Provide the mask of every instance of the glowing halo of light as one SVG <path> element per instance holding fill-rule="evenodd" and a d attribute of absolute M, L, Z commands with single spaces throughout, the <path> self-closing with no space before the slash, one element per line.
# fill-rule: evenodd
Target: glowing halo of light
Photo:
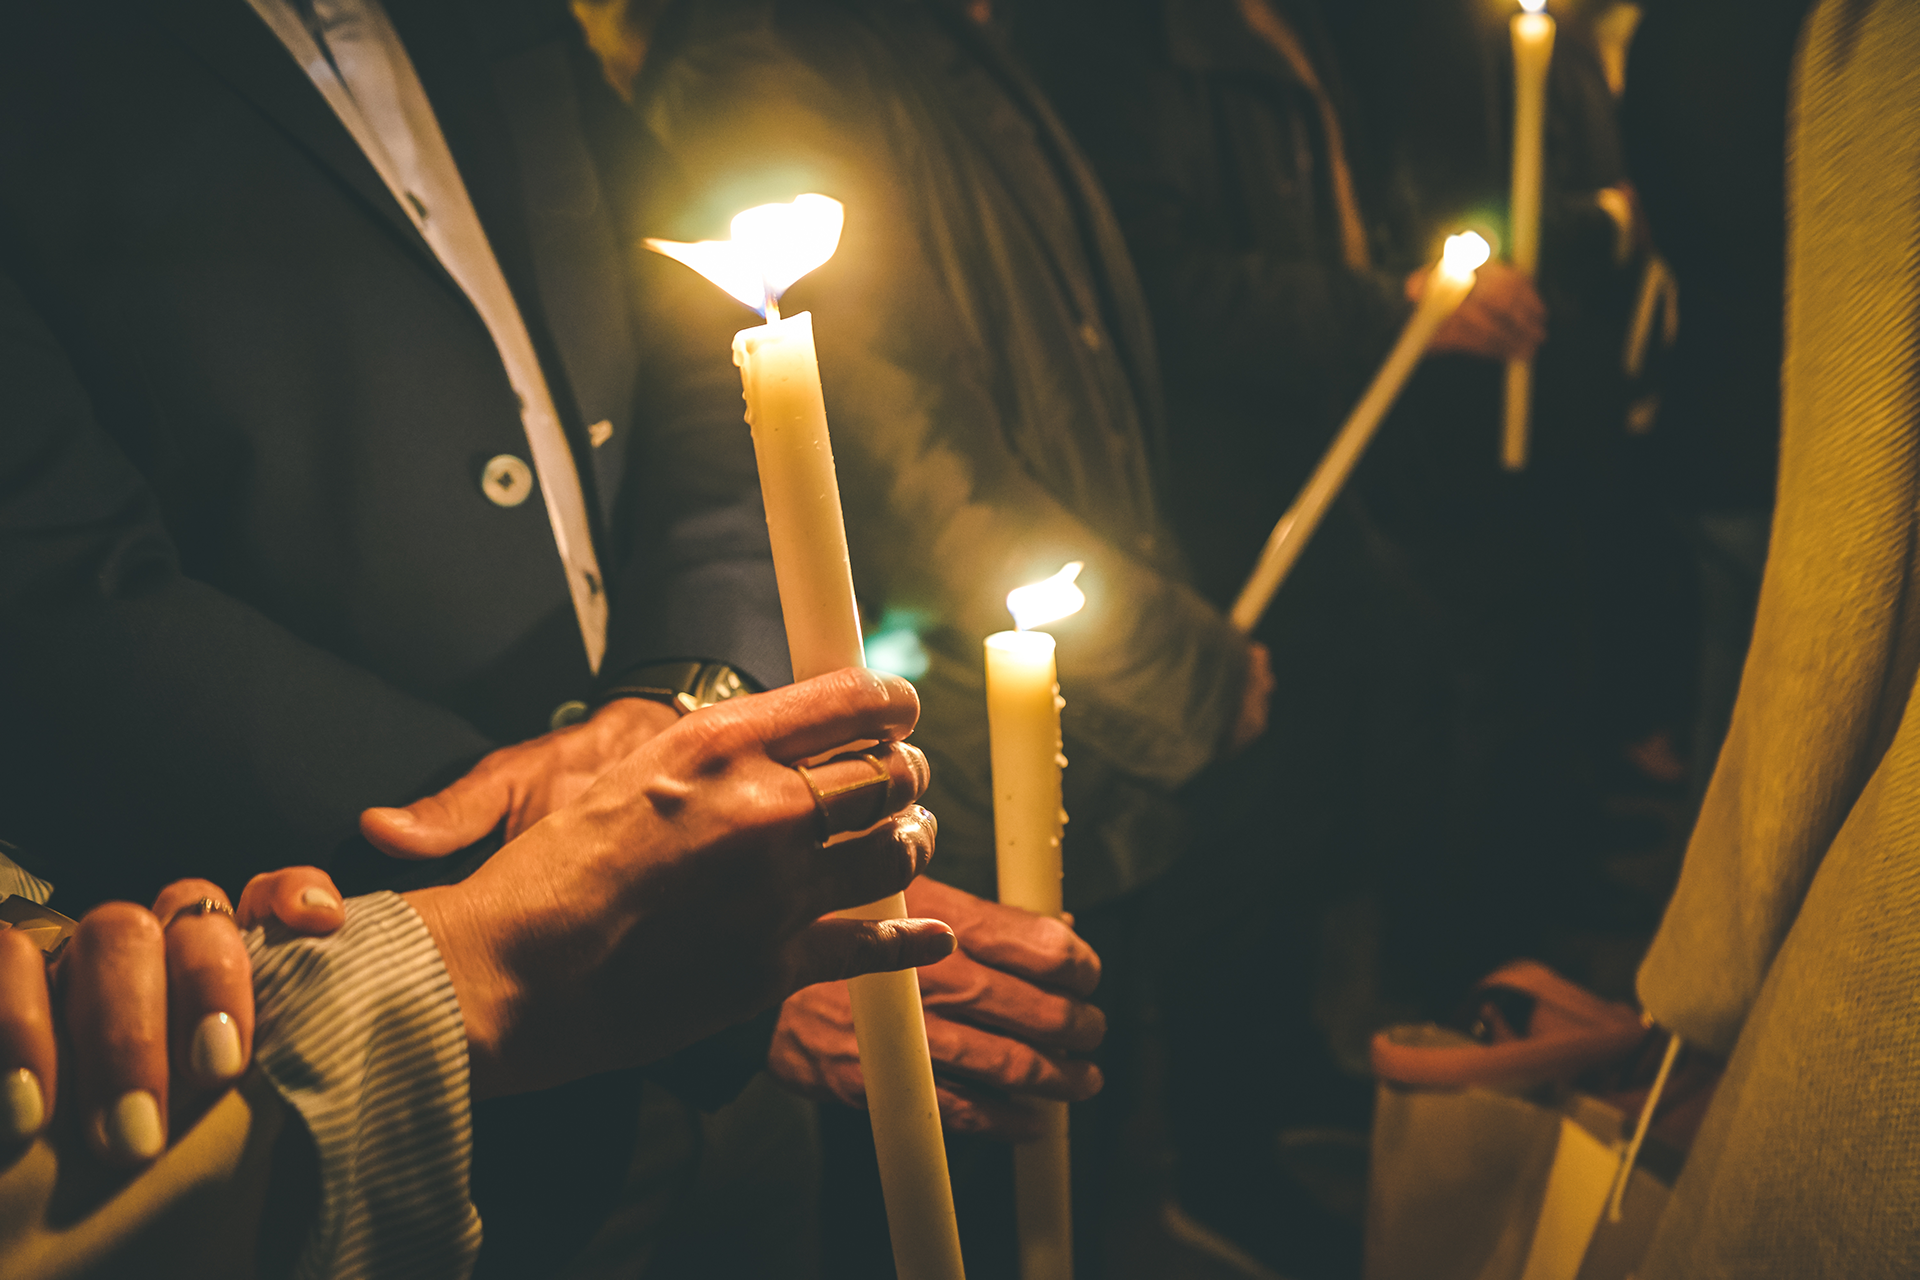
<path fill-rule="evenodd" d="M 645 238 L 645 247 L 686 265 L 765 318 L 791 285 L 829 260 L 837 248 L 844 224 L 844 205 L 830 197 L 809 192 L 789 202 L 760 205 L 736 214 L 730 224 L 731 239 L 687 243 Z"/>
<path fill-rule="evenodd" d="M 1074 560 L 1048 579 L 1013 589 L 1007 596 L 1007 606 L 1015 621 L 1016 630 L 1025 631 L 1078 613 L 1085 603 L 1085 596 L 1074 582 L 1084 566 L 1084 562 Z"/>
<path fill-rule="evenodd" d="M 1546 0 L 1520 0 L 1521 8 L 1530 14 L 1538 14 L 1544 11 L 1546 4 Z"/>

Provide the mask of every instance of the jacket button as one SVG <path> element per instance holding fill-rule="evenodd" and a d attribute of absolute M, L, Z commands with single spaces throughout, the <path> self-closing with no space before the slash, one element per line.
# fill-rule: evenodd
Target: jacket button
<path fill-rule="evenodd" d="M 533 472 L 526 462 L 511 454 L 500 454 L 486 462 L 480 484 L 487 498 L 496 505 L 505 508 L 517 507 L 526 501 L 533 491 Z"/>

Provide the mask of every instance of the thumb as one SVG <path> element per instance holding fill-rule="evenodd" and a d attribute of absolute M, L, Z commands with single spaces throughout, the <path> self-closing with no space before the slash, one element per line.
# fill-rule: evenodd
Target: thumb
<path fill-rule="evenodd" d="M 938 962 L 953 953 L 958 942 L 951 928 L 941 921 L 926 919 L 867 921 L 831 917 L 820 919 L 793 939 L 793 985 L 795 989 L 820 982 L 845 979 L 872 973 L 914 968 Z"/>
<path fill-rule="evenodd" d="M 471 845 L 493 830 L 507 814 L 512 795 L 503 773 L 481 767 L 436 794 L 402 808 L 373 807 L 362 812 L 359 825 L 366 839 L 383 852 L 399 858 L 420 859 L 441 857 Z"/>

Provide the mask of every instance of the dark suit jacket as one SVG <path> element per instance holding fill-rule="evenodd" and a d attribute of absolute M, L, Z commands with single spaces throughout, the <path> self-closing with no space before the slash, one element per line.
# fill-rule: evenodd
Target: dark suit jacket
<path fill-rule="evenodd" d="M 384 859 L 350 857 L 361 807 L 405 802 L 452 779 L 495 744 L 541 733 L 555 704 L 589 693 L 589 676 L 540 495 L 501 509 L 477 485 L 489 457 L 528 454 L 514 396 L 485 328 L 289 53 L 241 0 L 128 1 L 90 6 L 9 5 L 0 46 L 0 387 L 0 825 L 73 912 L 104 892 L 138 898 L 180 873 L 208 874 L 237 891 L 246 875 L 272 865 L 313 861 L 362 884 L 393 872 Z M 652 656 L 722 657 L 772 683 L 787 677 L 775 597 L 755 491 L 699 484 L 701 461 L 751 453 L 745 428 L 715 433 L 692 458 L 649 432 L 635 399 L 657 341 L 635 303 L 642 273 L 628 212 L 645 156 L 573 31 L 563 5 L 396 0 L 391 6 L 534 338 L 579 460 L 614 610 L 605 674 Z M 612 441 L 592 449 L 585 425 L 611 420 Z"/>
<path fill-rule="evenodd" d="M 90 6 L 6 4 L 0 25 L 0 828 L 74 914 L 104 895 L 143 899 L 180 874 L 210 875 L 236 893 L 250 873 L 291 862 L 326 865 L 349 891 L 461 865 L 397 863 L 374 854 L 355 834 L 363 806 L 406 802 L 454 778 L 495 745 L 541 733 L 555 704 L 589 694 L 591 681 L 540 495 L 502 509 L 477 484 L 489 457 L 528 452 L 514 397 L 487 331 L 298 65 L 242 0 L 111 0 Z M 389 3 L 534 339 L 582 471 L 613 611 L 604 676 L 651 657 L 724 658 L 770 684 L 787 679 L 785 648 L 737 380 L 728 366 L 657 395 L 662 334 L 636 304 L 653 269 L 629 222 L 646 151 L 557 3 Z M 587 1239 L 628 1165 L 639 1084 L 621 1073 L 477 1108 L 473 1191 L 489 1226 L 482 1274 L 535 1274 Z M 719 1102 L 766 1053 L 764 1024 L 742 1042 L 689 1052 L 665 1074 L 696 1100 Z M 703 396 L 719 397 L 733 418 L 699 437 L 654 430 L 652 417 Z M 614 436 L 594 450 L 584 428 L 605 418 Z"/>

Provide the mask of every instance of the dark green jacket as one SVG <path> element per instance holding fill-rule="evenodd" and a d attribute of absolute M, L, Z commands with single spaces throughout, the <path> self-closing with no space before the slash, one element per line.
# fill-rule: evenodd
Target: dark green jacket
<path fill-rule="evenodd" d="M 914 617 L 932 664 L 919 682 L 925 707 L 918 739 L 933 759 L 942 844 L 935 874 L 976 892 L 992 893 L 992 836 L 981 640 L 1008 625 L 1006 592 L 1080 559 L 1089 607 L 1057 627 L 1068 746 L 1068 901 L 1087 905 L 1151 877 L 1172 859 L 1178 838 L 1166 793 L 1208 762 L 1240 702 L 1244 643 L 1190 586 L 1155 499 L 1155 461 L 1161 434 L 1159 379 L 1147 316 L 1116 225 L 1089 173 L 1038 94 L 983 32 L 951 14 L 908 0 L 780 3 L 775 0 L 715 0 L 678 9 L 661 28 L 637 99 L 679 182 L 660 193 L 652 233 L 681 239 L 724 235 L 727 217 L 752 204 L 816 190 L 844 201 L 847 224 L 836 259 L 793 288 L 784 311 L 812 310 L 861 604 L 870 619 Z M 726 333 L 694 336 L 709 372 L 727 359 Z M 736 397 L 694 430 L 741 431 Z M 735 306 L 731 325 L 752 322 Z"/>

